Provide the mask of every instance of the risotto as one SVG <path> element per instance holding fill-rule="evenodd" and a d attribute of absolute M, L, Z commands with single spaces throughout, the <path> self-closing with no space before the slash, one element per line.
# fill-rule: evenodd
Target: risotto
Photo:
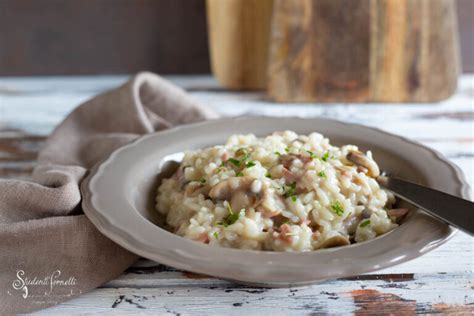
<path fill-rule="evenodd" d="M 407 213 L 408 209 L 394 209 L 395 197 L 380 187 L 375 179 L 381 172 L 370 151 L 363 153 L 354 145 L 334 146 L 322 134 L 298 135 L 291 131 L 276 132 L 264 138 L 258 138 L 254 135 L 231 135 L 226 144 L 193 151 L 186 152 L 180 166 L 172 177 L 164 180 L 158 189 L 156 200 L 156 210 L 166 216 L 166 223 L 175 234 L 210 245 L 246 249 L 282 251 L 305 251 L 347 245 L 372 239 L 397 227 L 397 221 Z"/>

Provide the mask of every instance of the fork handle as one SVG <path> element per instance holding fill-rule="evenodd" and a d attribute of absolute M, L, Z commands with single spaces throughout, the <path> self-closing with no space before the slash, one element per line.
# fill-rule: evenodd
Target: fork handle
<path fill-rule="evenodd" d="M 474 235 L 474 203 L 470 201 L 439 191 L 432 189 L 401 179 L 389 177 L 379 176 L 377 180 L 381 186 L 389 190 L 396 196 L 422 209 L 434 217 L 455 227 L 471 235 Z"/>

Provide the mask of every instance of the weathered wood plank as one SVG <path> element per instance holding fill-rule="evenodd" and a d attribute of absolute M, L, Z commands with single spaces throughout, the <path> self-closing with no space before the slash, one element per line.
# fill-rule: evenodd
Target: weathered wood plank
<path fill-rule="evenodd" d="M 0 96 L 7 96 L 36 95 L 52 93 L 71 92 L 79 94 L 91 94 L 98 93 L 122 84 L 131 76 L 127 75 L 115 75 L 111 76 L 105 75 L 95 75 L 91 76 L 58 76 L 36 77 L 0 77 Z M 175 84 L 187 90 L 220 90 L 225 91 L 213 77 L 209 75 L 191 75 L 187 76 L 179 75 L 167 75 L 164 77 L 171 81 Z"/>
<path fill-rule="evenodd" d="M 310 314 L 319 313 L 342 314 L 351 313 L 364 314 L 390 314 L 403 312 L 407 314 L 420 313 L 440 313 L 459 312 L 468 313 L 474 311 L 471 283 L 466 275 L 452 274 L 448 278 L 443 274 L 415 275 L 413 280 L 395 280 L 391 282 L 376 279 L 372 280 L 333 280 L 307 287 L 284 289 L 270 289 L 250 288 L 227 283 L 215 284 L 204 284 L 200 286 L 172 286 L 166 285 L 162 287 L 133 289 L 125 288 L 102 288 L 36 314 L 50 315 L 80 311 L 90 313 L 128 313 L 132 312 L 162 314 L 224 314 L 236 315 L 242 313 L 254 315 L 281 314 Z"/>
<path fill-rule="evenodd" d="M 474 76 L 470 75 L 461 78 L 457 95 L 434 106 L 415 104 L 405 104 L 401 106 L 374 104 L 335 104 L 319 105 L 315 104 L 281 105 L 268 102 L 262 93 L 241 93 L 221 91 L 216 93 L 216 83 L 209 77 L 169 77 L 172 81 L 194 91 L 191 94 L 199 101 L 212 107 L 225 116 L 236 115 L 267 115 L 280 116 L 327 117 L 374 126 L 412 138 L 464 138 L 468 135 L 472 135 L 474 91 Z M 20 79 L 0 79 L 0 90 L 16 91 L 16 93 L 0 94 L 0 128 L 19 129 L 31 134 L 46 135 L 76 106 L 102 90 L 113 87 L 124 81 L 126 77 L 105 77 L 104 81 L 80 77 L 70 79 L 60 77 L 37 80 L 25 79 L 25 83 Z M 44 89 L 40 83 L 45 80 Z M 438 127 L 442 124 L 444 128 Z"/>
<path fill-rule="evenodd" d="M 0 96 L 18 95 L 17 96 L 32 94 L 42 94 L 67 92 L 93 94 L 115 87 L 125 82 L 131 75 L 97 75 L 89 76 L 85 75 L 83 76 L 58 76 L 36 77 L 0 77 Z M 171 81 L 175 84 L 187 90 L 196 91 L 216 91 L 222 93 L 231 93 L 219 84 L 216 79 L 209 75 L 164 75 L 165 78 Z M 453 97 L 463 96 L 470 97 L 474 97 L 474 75 L 468 73 L 459 77 L 457 93 Z M 237 92 L 237 94 L 246 94 L 249 92 Z M 411 104 L 403 104 L 408 108 Z M 421 105 L 423 108 L 427 105 Z M 256 94 L 262 95 L 261 92 Z"/>

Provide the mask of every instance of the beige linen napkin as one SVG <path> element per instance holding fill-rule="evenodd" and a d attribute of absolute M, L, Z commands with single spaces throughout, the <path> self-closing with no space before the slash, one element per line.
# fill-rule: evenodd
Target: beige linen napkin
<path fill-rule="evenodd" d="M 99 233 L 81 211 L 79 184 L 89 168 L 117 148 L 143 134 L 165 129 L 173 126 L 218 117 L 213 111 L 196 103 L 182 90 L 154 74 L 141 72 L 119 88 L 102 94 L 79 106 L 55 129 L 38 158 L 39 162 L 33 173 L 33 182 L 14 180 L 0 180 L 0 315 L 38 310 L 58 303 L 91 290 L 118 276 L 136 260 L 137 256 L 120 247 Z"/>

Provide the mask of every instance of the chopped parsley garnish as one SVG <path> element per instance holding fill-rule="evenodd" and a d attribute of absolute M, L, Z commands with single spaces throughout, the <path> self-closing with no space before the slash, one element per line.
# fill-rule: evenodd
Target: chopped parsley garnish
<path fill-rule="evenodd" d="M 221 172 L 225 169 L 225 163 L 223 162 L 222 161 L 218 168 L 216 168 L 216 173 L 219 174 Z"/>
<path fill-rule="evenodd" d="M 277 151 L 275 151 L 274 154 L 278 156 L 281 156 L 281 153 Z"/>
<path fill-rule="evenodd" d="M 233 211 L 231 205 L 229 204 L 227 204 L 227 208 L 229 212 L 229 215 L 221 221 L 216 223 L 216 225 L 221 225 L 225 227 L 227 227 L 235 223 L 240 217 L 245 216 L 245 208 L 243 208 L 237 213 Z"/>
<path fill-rule="evenodd" d="M 369 225 L 370 225 L 371 222 L 370 219 L 368 219 L 364 221 L 360 224 L 360 227 L 365 227 Z"/>
<path fill-rule="evenodd" d="M 310 158 L 314 159 L 318 157 L 311 151 L 309 150 L 305 151 L 310 155 Z"/>
<path fill-rule="evenodd" d="M 327 162 L 330 157 L 330 154 L 328 150 L 321 158 L 323 161 Z"/>
<path fill-rule="evenodd" d="M 296 195 L 296 182 L 293 182 L 291 185 L 284 187 L 284 196 L 287 198 L 291 198 L 293 202 L 295 202 L 297 198 Z"/>
<path fill-rule="evenodd" d="M 326 178 L 327 177 L 325 172 L 323 171 L 319 171 L 317 175 L 322 178 Z"/>
<path fill-rule="evenodd" d="M 236 166 L 236 167 L 240 167 L 241 161 L 234 158 L 230 158 L 227 160 Z"/>
<path fill-rule="evenodd" d="M 198 181 L 202 184 L 205 184 L 206 183 L 206 179 L 204 178 L 202 178 Z"/>
<path fill-rule="evenodd" d="M 271 179 L 272 177 L 272 176 L 268 171 L 265 175 L 266 177 Z"/>
<path fill-rule="evenodd" d="M 284 149 L 286 153 L 289 153 L 290 152 L 290 148 L 288 147 L 287 147 Z"/>
<path fill-rule="evenodd" d="M 344 213 L 344 209 L 340 202 L 338 200 L 331 205 L 331 209 L 337 214 L 335 215 L 342 216 Z"/>
<path fill-rule="evenodd" d="M 245 215 L 245 209 L 242 209 L 241 212 L 237 213 L 234 212 L 230 204 L 227 204 L 227 208 L 229 213 L 222 221 L 216 222 L 216 224 L 215 225 L 227 227 L 230 225 L 234 224 L 239 218 L 242 212 L 243 211 Z"/>
<path fill-rule="evenodd" d="M 246 168 L 250 168 L 255 166 L 257 164 L 253 161 L 250 161 L 246 163 L 245 166 Z"/>
<path fill-rule="evenodd" d="M 219 234 L 216 230 L 213 234 L 213 236 L 216 238 L 214 239 L 218 239 L 219 235 Z"/>
<path fill-rule="evenodd" d="M 243 161 L 247 160 L 250 156 L 250 152 L 245 152 L 244 156 L 241 158 L 241 161 Z"/>
<path fill-rule="evenodd" d="M 237 174 L 236 172 L 236 177 L 240 177 L 244 176 L 243 172 L 238 172 Z"/>
<path fill-rule="evenodd" d="M 248 168 L 253 166 L 256 164 L 255 163 L 251 161 L 246 163 L 244 162 L 250 157 L 250 153 L 247 149 L 243 148 L 241 148 L 235 152 L 236 157 L 240 157 L 240 159 L 234 158 L 230 158 L 227 160 L 235 166 L 239 168 L 239 167 L 244 166 Z"/>

